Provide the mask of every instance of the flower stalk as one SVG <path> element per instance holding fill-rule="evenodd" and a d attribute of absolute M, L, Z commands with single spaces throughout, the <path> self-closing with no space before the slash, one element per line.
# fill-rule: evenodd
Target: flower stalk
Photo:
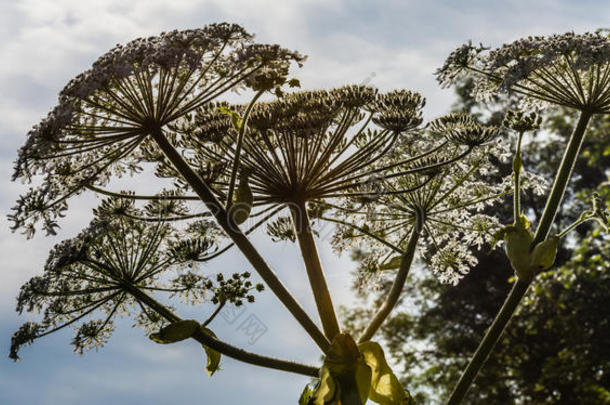
<path fill-rule="evenodd" d="M 331 341 L 340 331 L 334 308 L 317 250 L 305 203 L 302 202 L 296 205 L 291 205 L 290 208 L 296 235 L 302 255 L 304 260 L 305 266 L 323 328 L 326 336 Z"/>
<path fill-rule="evenodd" d="M 547 238 L 563 197 L 572 173 L 583 142 L 587 126 L 592 114 L 587 111 L 581 111 L 578 122 L 571 136 L 563 157 L 549 197 L 534 236 L 532 247 L 543 241 Z"/>
<path fill-rule="evenodd" d="M 241 150 L 242 150 L 243 141 L 247 128 L 248 119 L 251 111 L 259 97 L 264 93 L 264 90 L 257 92 L 248 105 L 243 117 L 238 121 L 239 125 L 238 129 L 239 133 L 235 149 L 235 154 L 227 194 L 226 207 L 227 211 L 231 206 L 233 202 L 233 196 L 239 167 Z"/>
<path fill-rule="evenodd" d="M 532 280 L 522 280 L 518 278 L 491 326 L 480 343 L 478 347 L 455 387 L 448 401 L 448 405 L 457 405 L 462 401 L 484 363 L 498 342 L 503 331 L 527 291 Z M 581 148 L 588 123 L 592 115 L 589 111 L 581 111 L 578 122 L 571 135 L 553 185 L 530 247 L 530 251 L 537 245 L 546 240 L 562 200 Z M 515 195 L 518 194 L 518 188 L 515 188 Z M 515 197 L 515 204 L 519 199 Z M 516 175 L 515 180 L 519 179 Z"/>
<path fill-rule="evenodd" d="M 517 279 L 504 303 L 491 326 L 478 347 L 455 387 L 446 405 L 457 405 L 461 403 L 475 378 L 497 343 L 505 328 L 524 295 L 527 292 L 530 282 L 524 281 Z"/>
<path fill-rule="evenodd" d="M 207 346 L 227 356 L 246 363 L 262 367 L 295 373 L 313 377 L 318 376 L 318 368 L 294 362 L 262 356 L 236 347 L 228 344 L 198 330 L 193 336 L 194 339 L 203 345 Z M 140 289 L 137 288 L 132 285 L 126 285 L 125 287 L 133 296 L 156 312 L 171 323 L 182 320 L 179 316 Z"/>
<path fill-rule="evenodd" d="M 420 235 L 423 228 L 424 220 L 423 210 L 417 210 L 415 223 L 411 232 L 407 246 L 402 256 L 400 266 L 398 272 L 386 299 L 362 334 L 359 339 L 360 343 L 371 340 L 398 302 L 414 259 L 415 254 Z"/>
<path fill-rule="evenodd" d="M 222 228 L 249 261 L 265 282 L 324 352 L 328 349 L 330 344 L 328 340 L 290 293 L 268 265 L 259 253 L 223 208 L 209 187 L 191 168 L 164 135 L 161 129 L 157 127 L 150 130 L 151 135 L 159 147 L 210 210 Z"/>

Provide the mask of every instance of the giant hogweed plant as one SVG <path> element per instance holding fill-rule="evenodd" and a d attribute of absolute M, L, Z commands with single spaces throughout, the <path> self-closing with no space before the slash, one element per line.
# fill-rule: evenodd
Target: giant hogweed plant
<path fill-rule="evenodd" d="M 483 49 L 467 45 L 454 53 L 438 75 L 445 84 L 467 71 L 482 75 L 485 90 L 512 90 L 530 98 L 549 89 L 551 95 L 537 98 L 581 109 L 583 115 L 568 148 L 535 236 L 518 202 L 522 187 L 539 188 L 536 177 L 521 173 L 517 146 L 513 178 L 494 185 L 486 180 L 510 153 L 502 140 L 505 129 L 480 125 L 474 117 L 462 114 L 443 116 L 424 125 L 421 113 L 425 100 L 420 94 L 402 89 L 383 93 L 367 86 L 346 86 L 330 90 L 288 92 L 299 81 L 289 77 L 291 65 L 303 63 L 304 56 L 275 45 L 254 44 L 253 37 L 237 25 L 215 24 L 197 30 L 175 31 L 117 46 L 94 63 L 91 69 L 76 77 L 60 93 L 58 106 L 31 130 L 17 160 L 14 178 L 37 184 L 20 198 L 10 217 L 16 229 L 32 237 L 38 224 L 49 234 L 55 233 L 72 197 L 87 191 L 106 196 L 89 227 L 76 237 L 61 243 L 52 250 L 43 273 L 22 286 L 16 310 L 43 312 L 39 322 L 27 322 L 13 335 L 10 357 L 17 360 L 20 346 L 71 325 L 76 331 L 72 342 L 77 352 L 103 345 L 111 335 L 115 316 L 131 314 L 155 342 L 169 344 L 192 338 L 202 344 L 207 356 L 206 372 L 214 374 L 223 355 L 254 365 L 313 377 L 317 381 L 306 387 L 298 401 L 303 404 L 405 404 L 414 402 L 389 367 L 380 344 L 371 340 L 399 300 L 417 253 L 442 281 L 456 284 L 474 260 L 468 249 L 503 239 L 518 282 L 449 402 L 458 403 L 537 271 L 551 267 L 558 240 L 581 222 L 547 239 L 590 115 L 608 111 L 608 40 L 595 35 L 536 38 L 515 45 L 502 55 L 529 58 L 527 73 L 505 56 L 485 59 Z M 225 305 L 244 305 L 266 288 L 275 294 L 322 351 L 323 365 L 312 366 L 246 351 L 215 335 L 209 325 Z M 332 241 L 338 251 L 352 248 L 361 262 L 357 278 L 362 286 L 381 278 L 392 286 L 363 333 L 356 337 L 341 329 L 317 251 L 314 223 L 333 223 L 337 231 Z M 322 327 L 300 306 L 247 236 L 264 224 L 271 239 L 298 242 Z M 237 249 L 266 284 L 252 284 L 249 272 L 209 275 L 215 257 Z M 164 186 L 157 193 L 111 190 L 113 178 L 145 172 L 153 172 Z M 515 200 L 515 223 L 501 228 L 496 220 L 480 210 L 509 193 Z M 185 303 L 213 306 L 201 319 L 183 319 L 167 303 L 176 297 Z M 522 136 L 537 125 L 537 117 L 512 112 L 505 125 Z M 580 220 L 608 221 L 597 205 Z M 227 103 L 226 92 L 243 89 L 244 103 Z M 200 212 L 193 203 L 202 202 L 206 209 Z"/>

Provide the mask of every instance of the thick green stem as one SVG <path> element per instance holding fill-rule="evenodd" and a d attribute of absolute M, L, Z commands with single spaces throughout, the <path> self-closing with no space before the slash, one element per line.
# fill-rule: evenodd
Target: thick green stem
<path fill-rule="evenodd" d="M 532 243 L 532 247 L 543 241 L 547 238 L 566 189 L 582 145 L 587 126 L 592 114 L 582 110 L 577 124 L 570 138 L 551 191 L 540 220 Z"/>
<path fill-rule="evenodd" d="M 514 219 L 515 223 L 518 221 L 521 214 L 520 199 L 520 191 L 521 187 L 520 182 L 520 176 L 522 169 L 522 164 L 521 147 L 523 135 L 523 132 L 520 132 L 518 136 L 517 148 L 513 162 L 514 186 L 513 200 L 514 212 Z"/>
<path fill-rule="evenodd" d="M 325 353 L 329 348 L 331 344 L 318 327 L 293 297 L 249 240 L 241 231 L 238 226 L 223 208 L 209 187 L 200 177 L 184 160 L 180 154 L 171 144 L 164 135 L 160 128 L 152 128 L 150 132 L 159 147 L 216 218 L 218 223 L 244 255 L 268 286 L 303 327 Z"/>
<path fill-rule="evenodd" d="M 200 343 L 213 349 L 227 356 L 243 362 L 263 367 L 300 374 L 313 377 L 318 376 L 318 369 L 315 367 L 284 360 L 272 358 L 255 354 L 233 346 L 214 338 L 198 329 L 193 338 Z M 156 312 L 161 316 L 170 322 L 176 322 L 181 320 L 181 318 L 142 290 L 130 285 L 125 287 L 131 294 L 141 302 Z"/>
<path fill-rule="evenodd" d="M 334 308 L 320 261 L 310 224 L 310 221 L 304 201 L 290 207 L 295 231 L 304 261 L 306 270 L 326 337 L 331 341 L 340 331 Z"/>
<path fill-rule="evenodd" d="M 592 114 L 586 111 L 581 111 L 578 122 L 570 138 L 546 204 L 531 244 L 531 249 L 547 238 L 563 197 L 581 148 L 588 123 Z M 456 405 L 461 402 L 483 364 L 493 349 L 506 325 L 526 292 L 531 281 L 518 280 L 514 286 L 489 330 L 479 345 L 473 357 L 462 375 L 449 400 L 447 405 Z"/>
<path fill-rule="evenodd" d="M 403 253 L 399 269 L 396 277 L 383 305 L 379 309 L 365 330 L 359 338 L 359 342 L 364 342 L 370 340 L 378 330 L 396 305 L 399 299 L 403 289 L 415 255 L 417 245 L 423 224 L 423 214 L 419 210 L 416 215 L 416 222 L 413 227 L 405 252 Z"/>
<path fill-rule="evenodd" d="M 447 403 L 449 405 L 455 405 L 460 404 L 479 371 L 497 343 L 503 331 L 528 288 L 530 283 L 525 281 L 517 280 L 491 326 L 483 339 L 479 345 L 475 353 L 454 389 Z"/>

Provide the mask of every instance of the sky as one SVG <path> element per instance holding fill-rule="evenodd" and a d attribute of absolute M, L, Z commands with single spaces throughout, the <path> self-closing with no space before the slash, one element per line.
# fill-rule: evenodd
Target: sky
<path fill-rule="evenodd" d="M 292 73 L 300 79 L 303 88 L 330 88 L 352 83 L 367 83 L 383 90 L 403 88 L 420 92 L 428 99 L 424 114 L 428 119 L 448 111 L 454 98 L 451 90 L 438 88 L 433 75 L 450 51 L 467 40 L 495 46 L 529 35 L 590 31 L 609 26 L 610 4 L 607 0 L 414 1 L 278 0 L 51 0 L 0 0 L 0 137 L 0 353 L 8 353 L 11 334 L 27 317 L 13 312 L 18 287 L 34 275 L 40 274 L 49 249 L 57 242 L 74 235 L 88 223 L 97 200 L 90 195 L 72 203 L 70 213 L 57 237 L 36 236 L 32 241 L 11 232 L 5 216 L 26 185 L 10 182 L 14 158 L 28 130 L 54 106 L 59 90 L 115 44 L 173 29 L 197 28 L 209 23 L 226 21 L 241 24 L 262 43 L 276 43 L 309 55 L 304 67 Z M 204 352 L 195 342 L 162 346 L 149 341 L 142 330 L 131 328 L 132 320 L 122 319 L 107 347 L 80 356 L 72 353 L 69 329 L 43 339 L 22 351 L 23 360 L 15 364 L 4 355 L 0 356 L 0 404 L 50 405 L 55 404 L 168 404 L 172 403 L 225 404 L 248 403 L 274 405 L 295 404 L 309 378 L 246 365 L 224 357 L 221 370 L 210 379 L 204 372 Z M 220 338 L 251 351 L 318 365 L 321 353 L 270 291 L 265 293 L 242 313 L 228 313 L 210 325 Z M 296 248 L 289 243 L 272 244 L 262 235 L 256 235 L 253 241 L 307 311 L 316 313 Z M 349 273 L 353 265 L 347 258 L 337 258 L 330 249 L 327 237 L 318 241 L 322 260 L 337 305 L 352 304 Z M 236 251 L 209 265 L 203 271 L 247 271 L 246 261 Z M 245 321 L 255 319 L 264 333 L 252 340 L 240 327 Z M 193 308 L 184 313 L 199 317 L 207 308 Z"/>

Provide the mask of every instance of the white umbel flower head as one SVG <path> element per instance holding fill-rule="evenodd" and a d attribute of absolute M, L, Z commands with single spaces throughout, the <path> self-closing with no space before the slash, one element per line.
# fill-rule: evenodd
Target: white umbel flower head
<path fill-rule="evenodd" d="M 523 38 L 495 49 L 474 46 L 470 43 L 463 45 L 450 54 L 442 68 L 437 71 L 437 77 L 440 83 L 445 86 L 451 85 L 465 75 L 472 75 L 477 78 L 474 93 L 482 99 L 502 91 L 508 91 L 521 95 L 526 103 L 559 105 L 595 114 L 610 112 L 610 38 L 598 33 L 577 34 L 571 32 L 563 34 L 545 37 L 541 36 Z"/>
<path fill-rule="evenodd" d="M 269 90 L 283 83 L 293 62 L 300 63 L 304 58 L 299 54 L 277 46 L 252 43 L 252 36 L 240 26 L 222 23 L 209 25 L 200 29 L 167 32 L 155 37 L 137 39 L 125 45 L 118 45 L 99 58 L 90 69 L 71 80 L 60 93 L 59 103 L 50 114 L 30 131 L 24 146 L 20 149 L 13 178 L 28 181 L 36 175 L 44 176 L 42 186 L 29 192 L 19 200 L 11 217 L 15 229 L 21 228 L 30 236 L 34 231 L 34 222 L 40 220 L 48 233 L 54 233 L 57 218 L 66 207 L 66 200 L 90 185 L 105 185 L 112 175 L 132 174 L 140 170 L 139 163 L 150 156 L 141 150 L 152 131 L 160 131 L 177 119 L 217 98 L 229 90 L 246 87 L 259 91 Z"/>

